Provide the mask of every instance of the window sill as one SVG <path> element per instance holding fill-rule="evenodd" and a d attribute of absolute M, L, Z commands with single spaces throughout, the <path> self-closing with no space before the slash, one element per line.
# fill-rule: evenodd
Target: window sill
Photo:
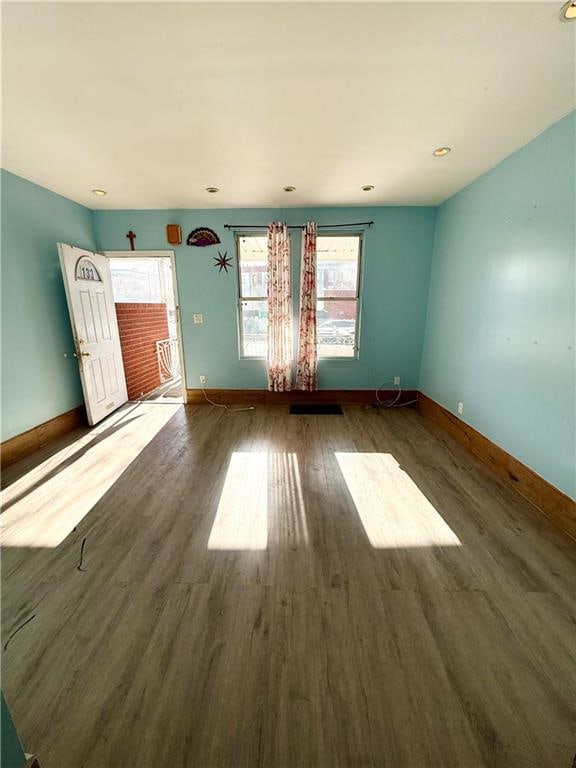
<path fill-rule="evenodd" d="M 327 362 L 345 362 L 343 363 L 358 361 L 359 359 L 359 354 L 355 354 L 354 356 L 319 356 L 317 359 L 318 363 Z M 239 355 L 239 361 L 266 361 L 266 356 L 251 356 Z"/>
<path fill-rule="evenodd" d="M 240 361 L 266 361 L 266 356 L 248 356 L 240 355 L 239 358 Z"/>
<path fill-rule="evenodd" d="M 357 354 L 353 356 L 324 356 L 318 357 L 318 363 L 325 362 L 323 361 L 330 362 L 353 362 L 359 360 L 359 355 Z"/>

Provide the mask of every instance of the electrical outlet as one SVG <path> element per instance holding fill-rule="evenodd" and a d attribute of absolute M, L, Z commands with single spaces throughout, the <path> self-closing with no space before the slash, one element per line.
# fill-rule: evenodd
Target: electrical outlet
<path fill-rule="evenodd" d="M 458 404 L 457 411 L 459 415 L 461 415 L 463 414 L 464 406 L 462 402 L 459 402 Z"/>
<path fill-rule="evenodd" d="M 205 385 L 207 382 L 207 378 L 205 375 L 201 375 L 199 376 L 200 384 Z"/>
<path fill-rule="evenodd" d="M 202 313 L 194 313 L 193 316 L 193 320 L 194 324 L 203 324 L 204 321 Z"/>
<path fill-rule="evenodd" d="M 400 386 L 400 382 L 401 380 L 400 376 L 395 376 L 393 380 L 394 385 L 396 386 Z"/>

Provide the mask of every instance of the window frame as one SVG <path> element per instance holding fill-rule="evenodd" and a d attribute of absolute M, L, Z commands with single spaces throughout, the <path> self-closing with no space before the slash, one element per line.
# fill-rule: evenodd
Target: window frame
<path fill-rule="evenodd" d="M 240 239 L 244 237 L 263 237 L 268 238 L 266 234 L 262 235 L 262 231 L 243 231 L 235 233 L 236 256 L 237 268 L 237 315 L 238 331 L 239 359 L 244 360 L 266 360 L 268 355 L 250 355 L 244 354 L 244 340 L 242 310 L 242 302 L 259 301 L 264 301 L 268 302 L 268 295 L 261 297 L 242 297 L 242 276 L 240 252 Z"/>
<path fill-rule="evenodd" d="M 363 269 L 364 243 L 364 231 L 322 231 L 316 237 L 357 237 L 359 242 L 358 253 L 358 264 L 356 284 L 354 297 L 319 297 L 317 280 L 318 274 L 318 258 L 316 268 L 316 304 L 320 301 L 356 301 L 354 345 L 353 354 L 349 356 L 318 355 L 318 361 L 335 361 L 344 363 L 359 359 L 360 351 L 361 307 L 362 299 L 361 292 Z M 267 355 L 250 355 L 244 354 L 244 339 L 242 313 L 242 302 L 261 301 L 268 301 L 268 296 L 242 297 L 242 276 L 240 252 L 240 238 L 245 237 L 268 237 L 260 231 L 236 231 L 235 236 L 236 255 L 237 299 L 238 351 L 240 360 L 266 360 Z M 291 310 L 293 315 L 293 296 L 291 279 Z M 318 319 L 315 326 L 318 332 Z"/>
<path fill-rule="evenodd" d="M 358 253 L 358 264 L 356 286 L 356 292 L 354 297 L 322 297 L 318 296 L 318 256 L 316 260 L 316 303 L 330 301 L 356 301 L 355 328 L 353 354 L 349 356 L 325 355 L 321 355 L 318 350 L 317 357 L 318 361 L 335 361 L 342 362 L 358 360 L 360 353 L 360 329 L 361 307 L 361 288 L 363 261 L 364 245 L 364 232 L 360 231 L 339 231 L 333 232 L 327 231 L 323 231 L 317 235 L 318 240 L 322 237 L 357 237 L 359 242 Z M 316 333 L 317 351 L 319 346 L 318 337 L 318 317 L 316 320 Z"/>

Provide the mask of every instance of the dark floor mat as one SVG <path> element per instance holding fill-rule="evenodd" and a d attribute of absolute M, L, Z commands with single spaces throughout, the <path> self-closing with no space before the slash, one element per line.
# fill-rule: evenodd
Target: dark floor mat
<path fill-rule="evenodd" d="M 290 406 L 289 413 L 292 415 L 343 415 L 342 407 L 337 404 L 333 405 L 315 404 L 294 404 Z"/>

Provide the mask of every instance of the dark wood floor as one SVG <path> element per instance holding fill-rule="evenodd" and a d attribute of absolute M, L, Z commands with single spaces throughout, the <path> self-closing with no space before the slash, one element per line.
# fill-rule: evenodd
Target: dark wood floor
<path fill-rule="evenodd" d="M 253 412 L 232 413 L 207 406 L 189 407 L 142 403 L 114 416 L 93 433 L 80 432 L 50 452 L 21 463 L 6 474 L 3 574 L 3 644 L 29 616 L 36 616 L 11 639 L 3 657 L 3 688 L 27 750 L 37 752 L 43 768 L 481 768 L 570 768 L 576 751 L 576 552 L 572 543 L 553 530 L 539 513 L 444 436 L 430 432 L 411 407 L 383 413 L 347 406 L 344 416 L 289 416 L 285 407 L 259 407 Z"/>

